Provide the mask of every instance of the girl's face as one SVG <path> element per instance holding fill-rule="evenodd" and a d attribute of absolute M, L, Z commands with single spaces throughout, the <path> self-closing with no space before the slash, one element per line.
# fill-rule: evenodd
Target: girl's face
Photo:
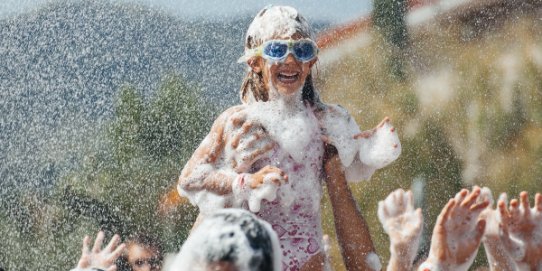
<path fill-rule="evenodd" d="M 257 57 L 250 60 L 248 63 L 255 72 L 262 72 L 263 78 L 263 82 L 266 86 L 270 86 L 270 83 L 281 95 L 290 96 L 301 90 L 304 84 L 306 79 L 310 72 L 312 67 L 317 60 L 316 58 L 308 62 L 302 62 L 298 60 L 290 53 L 283 62 L 271 61 L 265 59 L 261 57 Z M 274 38 L 277 39 L 282 39 L 287 40 L 291 39 L 296 40 L 304 38 L 301 35 L 295 34 L 291 37 L 283 38 Z"/>

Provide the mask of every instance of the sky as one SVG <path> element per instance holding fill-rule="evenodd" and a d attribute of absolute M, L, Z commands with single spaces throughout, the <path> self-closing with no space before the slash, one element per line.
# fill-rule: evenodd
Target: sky
<path fill-rule="evenodd" d="M 200 16 L 211 17 L 225 17 L 248 14 L 255 15 L 260 9 L 269 4 L 280 5 L 291 5 L 300 11 L 309 21 L 316 20 L 325 20 L 335 23 L 342 23 L 352 20 L 369 13 L 372 8 L 372 0 L 341 0 L 337 1 L 327 0 L 268 0 L 264 1 L 256 0 L 209 0 L 205 1 L 201 0 L 108 0 L 121 2 L 138 3 L 154 7 L 176 16 L 185 17 L 196 17 Z M 49 2 L 55 2 L 59 0 L 0 0 L 0 19 L 17 15 L 37 9 Z"/>

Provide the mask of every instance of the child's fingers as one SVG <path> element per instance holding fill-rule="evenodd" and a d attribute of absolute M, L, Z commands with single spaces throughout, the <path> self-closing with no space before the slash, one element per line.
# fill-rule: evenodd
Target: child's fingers
<path fill-rule="evenodd" d="M 386 123 L 390 122 L 390 119 L 387 115 L 377 126 L 377 128 L 379 128 L 383 127 Z"/>
<path fill-rule="evenodd" d="M 112 265 L 105 270 L 107 271 L 116 271 L 117 270 L 117 266 L 113 264 L 114 265 Z"/>
<path fill-rule="evenodd" d="M 503 201 L 506 206 L 508 203 L 508 199 L 507 194 L 503 192 L 503 193 L 500 194 L 499 197 L 498 201 Z"/>
<path fill-rule="evenodd" d="M 442 210 L 437 219 L 436 225 L 437 224 L 444 226 L 444 225 L 449 218 L 452 210 L 456 204 L 456 203 L 455 199 L 450 199 L 449 201 Z"/>
<path fill-rule="evenodd" d="M 393 199 L 393 203 L 397 208 L 399 213 L 402 213 L 404 209 L 405 205 L 404 204 L 403 190 L 401 189 L 396 189 L 393 193 L 392 197 Z"/>
<path fill-rule="evenodd" d="M 121 244 L 112 252 L 111 257 L 111 259 L 114 261 L 120 256 L 126 247 L 126 245 L 125 244 Z"/>
<path fill-rule="evenodd" d="M 241 131 L 236 132 L 231 142 L 231 147 L 235 149 L 238 147 L 240 141 L 248 132 L 252 127 L 253 125 L 253 123 L 249 121 L 247 121 L 242 125 L 241 129 L 237 129 Z"/>
<path fill-rule="evenodd" d="M 504 200 L 500 199 L 497 204 L 500 216 L 501 216 L 501 219 L 504 225 L 506 225 L 509 223 L 510 215 L 510 214 L 507 208 Z"/>
<path fill-rule="evenodd" d="M 83 240 L 82 255 L 86 255 L 90 253 L 90 246 L 89 248 L 90 242 L 90 237 L 87 235 L 86 235 Z"/>
<path fill-rule="evenodd" d="M 357 134 L 352 137 L 355 139 L 365 138 L 365 139 L 369 138 L 373 135 L 375 131 L 374 130 L 370 130 L 368 131 L 364 131 Z"/>
<path fill-rule="evenodd" d="M 511 200 L 509 209 L 510 217 L 513 221 L 516 221 L 520 219 L 520 215 L 519 202 L 516 200 L 518 199 L 514 199 L 512 200 Z"/>
<path fill-rule="evenodd" d="M 529 218 L 531 214 L 530 215 L 530 210 L 528 194 L 526 191 L 522 191 L 520 194 L 520 209 L 523 209 L 523 213 L 525 217 L 525 218 Z"/>
<path fill-rule="evenodd" d="M 111 239 L 109 243 L 104 250 L 104 251 L 109 252 L 113 251 L 113 250 L 117 245 L 120 241 L 120 236 L 116 234 L 111 238 Z"/>
<path fill-rule="evenodd" d="M 535 198 L 535 207 L 538 212 L 542 212 L 542 194 L 538 193 L 536 193 Z"/>
<path fill-rule="evenodd" d="M 99 231 L 99 233 L 97 235 L 92 251 L 93 252 L 97 253 L 98 252 L 101 250 L 101 247 L 103 243 L 104 235 L 103 231 Z"/>
<path fill-rule="evenodd" d="M 482 211 L 488 206 L 489 206 L 490 203 L 487 199 L 486 201 L 479 203 L 476 204 L 471 206 L 469 210 L 473 213 L 478 213 Z"/>
<path fill-rule="evenodd" d="M 472 191 L 460 204 L 460 206 L 464 208 L 468 208 L 474 204 L 480 194 L 480 188 L 478 187 L 474 187 Z"/>
<path fill-rule="evenodd" d="M 272 142 L 271 142 L 261 148 L 257 149 L 254 151 L 244 155 L 240 157 L 240 161 L 239 166 L 242 165 L 251 165 L 263 155 L 268 152 L 274 149 L 276 143 Z"/>
<path fill-rule="evenodd" d="M 461 189 L 460 192 L 457 193 L 454 198 L 457 203 L 460 204 L 465 198 L 469 192 L 467 189 Z"/>
<path fill-rule="evenodd" d="M 386 208 L 385 205 L 384 201 L 379 201 L 378 204 L 377 215 L 381 224 L 384 225 L 388 217 L 388 213 Z"/>
<path fill-rule="evenodd" d="M 258 129 L 249 136 L 247 136 L 246 140 L 241 140 L 237 148 L 238 151 L 242 151 L 251 148 L 255 146 L 259 143 L 264 141 L 273 142 L 269 137 L 263 130 L 259 129 Z"/>

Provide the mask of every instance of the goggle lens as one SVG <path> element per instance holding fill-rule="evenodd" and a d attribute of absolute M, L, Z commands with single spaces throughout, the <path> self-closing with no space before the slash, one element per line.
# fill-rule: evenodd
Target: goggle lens
<path fill-rule="evenodd" d="M 292 52 L 295 58 L 296 58 L 300 61 L 305 62 L 309 61 L 316 57 L 318 50 L 317 46 L 313 41 L 309 40 L 300 40 L 296 41 L 286 40 L 273 40 L 275 41 L 270 41 L 264 44 L 263 51 L 263 57 L 274 60 L 278 60 L 280 61 L 286 58 L 289 52 Z"/>
<path fill-rule="evenodd" d="M 313 43 L 307 42 L 300 42 L 294 44 L 293 49 L 294 54 L 298 59 L 303 61 L 307 61 L 315 57 L 316 53 L 316 49 Z"/>
<path fill-rule="evenodd" d="M 264 56 L 267 56 L 274 59 L 279 59 L 283 57 L 287 54 L 288 50 L 288 44 L 283 42 L 273 41 L 268 43 L 267 43 L 263 51 Z"/>

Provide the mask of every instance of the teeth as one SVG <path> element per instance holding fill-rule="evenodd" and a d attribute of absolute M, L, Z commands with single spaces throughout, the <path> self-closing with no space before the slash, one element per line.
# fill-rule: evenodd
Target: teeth
<path fill-rule="evenodd" d="M 285 76 L 295 76 L 299 73 L 294 72 L 292 73 L 280 73 L 280 75 Z"/>
<path fill-rule="evenodd" d="M 297 80 L 298 78 L 298 73 L 279 73 L 278 78 L 280 81 L 285 82 L 293 82 Z"/>

